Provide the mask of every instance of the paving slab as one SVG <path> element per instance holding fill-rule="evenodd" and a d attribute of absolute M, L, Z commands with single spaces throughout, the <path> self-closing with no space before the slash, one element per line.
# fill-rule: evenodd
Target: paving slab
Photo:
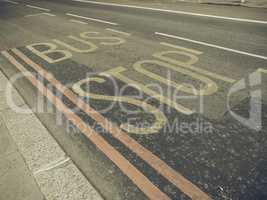
<path fill-rule="evenodd" d="M 14 152 L 0 159 L 0 174 L 1 172 L 0 181 L 0 199 L 7 200 L 44 200 L 44 198 L 32 176 L 27 168 L 25 163 L 22 158 L 18 152 Z"/>
<path fill-rule="evenodd" d="M 50 170 L 46 171 L 40 172 L 36 174 L 36 178 L 41 187 L 47 199 L 71 200 L 75 199 L 84 200 L 100 200 L 102 199 L 96 191 L 91 185 L 87 184 L 87 180 L 82 176 L 81 176 L 79 171 L 76 166 L 71 161 L 67 161 L 63 166 L 56 167 Z"/>
<path fill-rule="evenodd" d="M 33 113 L 29 114 L 21 114 L 9 109 L 2 112 L 4 120 L 11 134 L 18 145 L 28 164 L 30 169 L 34 172 L 40 169 L 44 165 L 51 162 L 64 158 L 66 156 L 62 149 L 59 146 L 41 123 L 36 117 Z M 24 108 L 27 109 L 26 105 Z"/>
<path fill-rule="evenodd" d="M 13 140 L 9 134 L 7 129 L 2 119 L 0 117 L 0 157 L 5 156 L 18 150 Z"/>
<path fill-rule="evenodd" d="M 0 199 L 11 200 L 74 200 L 102 200 L 101 196 L 84 176 L 56 141 L 31 110 L 25 103 L 22 98 L 14 88 L 12 92 L 16 95 L 16 107 L 10 107 L 6 102 L 6 95 L 5 90 L 2 86 L 0 89 L 0 175 Z M 0 73 L 0 78 L 1 86 L 8 83 L 4 75 Z"/>
<path fill-rule="evenodd" d="M 27 167 L 26 163 L 24 162 L 23 158 L 19 152 L 17 147 L 11 136 L 9 134 L 8 130 L 3 122 L 3 121 L 0 117 L 0 199 L 7 200 L 43 200 L 44 197 L 36 183 L 34 178 Z"/>
<path fill-rule="evenodd" d="M 4 74 L 0 73 L 0 110 L 3 110 L 9 108 L 10 106 L 13 107 L 20 106 L 24 104 L 24 102 L 22 98 L 8 81 Z"/>

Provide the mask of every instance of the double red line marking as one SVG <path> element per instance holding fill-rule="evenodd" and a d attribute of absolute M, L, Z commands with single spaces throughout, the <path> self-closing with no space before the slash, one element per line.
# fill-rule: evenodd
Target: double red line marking
<path fill-rule="evenodd" d="M 99 113 L 83 101 L 69 89 L 63 85 L 50 73 L 34 62 L 17 49 L 11 49 L 16 55 L 35 70 L 46 79 L 58 90 L 63 94 L 78 107 L 86 113 L 97 122 L 117 139 L 146 162 L 160 174 L 180 189 L 181 191 L 194 200 L 212 200 L 209 196 L 188 180 L 179 173 L 174 170 L 158 157 L 133 139 L 130 136 L 104 117 Z M 41 94 L 47 97 L 55 106 L 59 110 L 64 113 L 68 120 L 72 122 L 75 126 L 81 130 L 85 136 L 89 139 L 112 161 L 116 164 L 118 168 L 134 182 L 150 199 L 157 200 L 169 200 L 170 198 L 158 188 L 145 176 L 101 136 L 97 133 L 89 126 L 77 115 L 64 105 L 64 103 L 31 74 L 30 76 L 28 70 L 22 65 L 11 55 L 6 51 L 1 52 L 17 69 L 21 71 L 30 82 L 39 90 Z"/>

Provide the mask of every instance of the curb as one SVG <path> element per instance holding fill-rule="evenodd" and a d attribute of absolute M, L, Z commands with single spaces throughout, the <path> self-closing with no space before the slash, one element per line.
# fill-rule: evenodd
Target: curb
<path fill-rule="evenodd" d="M 9 132 L 16 144 L 20 153 L 23 157 L 26 164 L 44 196 L 46 200 L 104 200 L 97 191 L 80 171 L 78 168 L 59 145 L 49 132 L 26 104 L 23 99 L 14 87 L 10 86 L 14 89 L 14 95 L 12 91 L 12 97 L 15 97 L 14 101 L 16 109 L 24 109 L 30 112 L 25 113 L 18 113 L 5 104 L 5 108 L 1 110 L 3 120 Z M 6 79 L 4 84 L 11 84 L 3 73 L 0 70 L 0 75 L 5 77 Z"/>
<path fill-rule="evenodd" d="M 251 2 L 244 2 L 246 3 L 239 2 L 235 1 L 237 2 L 232 2 L 218 1 L 220 2 L 208 1 L 204 2 L 198 1 L 193 2 L 195 3 L 204 4 L 215 5 L 230 6 L 241 6 L 251 8 L 267 8 L 267 1 L 266 1 L 265 5 L 260 5 L 254 4 Z M 189 2 L 186 0 L 184 0 L 184 2 Z"/>

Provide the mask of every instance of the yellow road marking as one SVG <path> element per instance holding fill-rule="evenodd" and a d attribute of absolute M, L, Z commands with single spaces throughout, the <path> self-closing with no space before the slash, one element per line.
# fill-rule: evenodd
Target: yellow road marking
<path fill-rule="evenodd" d="M 233 83 L 237 81 L 233 79 L 216 73 L 193 66 L 193 64 L 199 59 L 197 58 L 193 58 L 194 55 L 190 55 L 187 53 L 185 52 L 191 52 L 191 53 L 199 55 L 203 53 L 202 52 L 187 48 L 178 46 L 178 45 L 169 44 L 169 43 L 162 42 L 159 44 L 177 49 L 179 49 L 176 51 L 170 51 L 162 53 L 157 53 L 153 54 L 153 56 L 173 64 L 178 65 L 182 67 L 188 68 L 192 70 L 211 77 L 216 79 L 224 81 L 229 83 Z M 166 54 L 172 54 L 185 55 L 190 57 L 192 57 L 190 58 L 195 60 L 190 63 L 186 63 L 167 57 L 163 55 Z M 179 50 L 183 50 L 181 51 L 177 51 Z"/>
<path fill-rule="evenodd" d="M 62 61 L 68 59 L 72 57 L 72 55 L 69 51 L 61 50 L 57 49 L 57 46 L 55 44 L 51 43 L 33 43 L 35 44 L 27 45 L 26 48 L 27 48 L 35 54 L 42 58 L 48 62 L 50 63 L 54 63 Z M 50 54 L 55 52 L 59 53 L 64 56 L 61 57 L 61 58 L 54 59 L 48 56 Z M 37 50 L 34 46 L 38 46 L 39 45 L 44 45 L 48 47 L 49 47 L 49 49 L 42 51 Z"/>
<path fill-rule="evenodd" d="M 126 68 L 119 66 L 121 67 L 117 67 L 104 72 L 101 72 L 100 75 L 110 76 L 110 75 L 115 77 L 124 82 L 129 84 L 134 85 L 140 89 L 148 95 L 160 101 L 182 113 L 189 115 L 193 113 L 194 113 L 194 111 L 183 106 L 160 94 L 150 89 L 144 85 L 137 81 L 135 81 L 122 74 L 121 73 L 127 70 Z"/>
<path fill-rule="evenodd" d="M 263 73 L 267 73 L 267 70 L 262 68 L 259 68 L 258 71 Z"/>
<path fill-rule="evenodd" d="M 64 104 L 60 98 L 52 93 L 49 89 L 45 87 L 43 83 L 30 73 L 29 77 L 29 71 L 12 56 L 7 51 L 1 52 L 16 68 L 22 72 L 25 76 L 39 91 L 43 95 L 52 103 L 54 104 L 56 108 L 64 114 L 66 118 L 76 126 L 91 142 L 95 144 L 97 148 L 101 150 L 124 174 L 128 176 L 139 189 L 151 200 L 170 200 L 170 198 L 157 187 L 143 174 L 123 156 L 122 156 L 120 152 L 108 143 L 104 138 L 81 119 L 77 114 L 73 112 Z M 112 124 L 95 111 L 87 104 L 86 104 L 67 88 L 58 81 L 54 76 L 32 61 L 17 49 L 13 49 L 12 51 L 38 72 L 42 74 L 50 83 L 81 109 L 86 111 L 89 116 L 93 116 L 97 122 L 104 126 L 106 130 L 114 129 L 114 125 Z M 142 148 L 143 154 L 148 153 L 149 155 L 149 159 L 155 158 L 159 161 L 165 163 L 130 137 L 123 133 L 115 131 L 115 134 L 112 130 L 114 137 L 118 137 L 133 149 L 133 145 L 135 146 L 136 150 Z M 196 195 L 205 200 L 210 200 L 209 196 L 183 177 L 179 177 L 179 182 L 185 183 L 184 187 L 193 195 Z M 164 166 L 160 165 L 160 167 L 163 171 Z"/>
<path fill-rule="evenodd" d="M 177 91 L 181 91 L 195 95 L 210 95 L 216 92 L 218 88 L 216 83 L 206 77 L 193 72 L 167 63 L 155 60 L 142 60 L 144 61 L 139 61 L 134 64 L 133 67 L 135 70 L 151 78 L 167 85 L 171 87 L 176 87 Z M 144 67 L 141 67 L 145 64 L 152 64 L 166 68 L 183 74 L 189 76 L 202 82 L 205 83 L 205 87 L 202 89 L 197 90 L 193 85 L 188 86 L 188 84 L 178 84 L 175 82 L 162 77 L 163 76 L 157 75 L 157 74 L 145 69 Z"/>
<path fill-rule="evenodd" d="M 158 133 L 159 130 L 166 124 L 167 120 L 165 116 L 161 111 L 154 107 L 144 101 L 141 101 L 130 97 L 124 96 L 111 96 L 95 94 L 91 92 L 88 92 L 82 89 L 81 86 L 83 84 L 89 83 L 93 81 L 99 83 L 104 83 L 106 80 L 102 78 L 98 78 L 94 77 L 96 78 L 87 78 L 80 81 L 74 84 L 72 88 L 79 96 L 92 98 L 93 99 L 111 101 L 124 102 L 140 107 L 145 111 L 154 115 L 155 119 L 153 124 L 149 127 L 137 127 L 130 124 L 129 123 L 121 124 L 120 127 L 121 128 L 126 131 L 130 133 L 141 134 L 145 134 Z"/>
<path fill-rule="evenodd" d="M 251 53 L 230 48 L 217 45 L 205 42 L 194 40 L 187 38 L 182 37 L 174 35 L 167 34 L 165 33 L 155 32 L 156 35 L 164 36 L 165 37 L 172 38 L 184 41 L 193 43 L 210 47 L 220 49 L 226 51 L 233 52 L 239 54 L 253 57 L 261 59 L 267 60 L 267 57 L 262 55 L 259 55 Z"/>
<path fill-rule="evenodd" d="M 78 49 L 78 48 L 64 42 L 59 40 L 55 39 L 53 41 L 60 45 L 65 47 L 75 52 L 80 53 L 88 53 L 93 52 L 97 49 L 99 48 L 93 43 L 89 41 L 84 40 L 80 38 L 73 36 L 68 36 L 68 38 L 69 38 L 76 41 L 80 42 L 89 46 L 91 48 L 87 49 Z"/>
<path fill-rule="evenodd" d="M 111 46 L 114 45 L 119 45 L 125 43 L 126 41 L 125 39 L 118 37 L 113 37 L 115 36 L 110 37 L 104 36 L 97 36 L 101 33 L 97 32 L 84 32 L 80 34 L 80 38 L 81 37 L 85 39 L 98 40 L 102 40 L 107 41 L 105 42 L 101 41 L 100 44 L 105 45 Z M 110 42 L 107 42 L 108 40 Z"/>
<path fill-rule="evenodd" d="M 211 200 L 211 198 L 204 192 L 200 190 L 197 186 L 192 183 L 181 174 L 173 169 L 157 156 L 141 145 L 135 140 L 109 121 L 74 94 L 71 90 L 60 83 L 54 76 L 32 61 L 19 51 L 16 49 L 12 51 L 33 68 L 40 73 L 57 89 L 62 93 L 78 107 L 83 110 L 116 138 L 158 172 L 177 187 L 184 193 L 193 200 Z M 42 94 L 48 97 L 50 101 L 54 102 L 58 109 L 64 112 L 67 118 L 73 122 L 97 147 L 106 154 L 108 158 L 114 162 L 143 192 L 147 195 L 149 199 L 157 200 L 170 199 L 156 187 L 139 171 L 115 149 L 111 146 L 98 134 L 86 124 L 74 113 L 70 112 L 67 108 L 50 90 L 46 90 L 40 82 L 39 83 L 33 75 L 31 81 L 39 89 Z M 6 52 L 2 52 L 15 66 L 22 71 L 28 71 L 20 64 L 10 55 Z"/>

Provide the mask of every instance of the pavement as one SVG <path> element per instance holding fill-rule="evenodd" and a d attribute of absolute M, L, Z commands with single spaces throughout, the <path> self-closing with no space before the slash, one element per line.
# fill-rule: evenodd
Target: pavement
<path fill-rule="evenodd" d="M 241 6 L 253 8 L 267 8 L 267 1 L 265 0 L 163 0 L 148 0 L 144 1 L 136 0 L 104 0 L 101 2 L 110 2 L 119 3 L 117 2 L 128 4 L 136 4 L 134 5 L 142 4 L 159 5 L 163 6 L 167 4 L 172 4 L 178 6 L 180 6 L 182 2 L 183 3 L 189 5 L 193 3 L 196 4 L 196 3 L 201 4 L 207 5 L 207 4 L 224 6 L 228 6 L 228 8 L 234 6 Z M 195 7 L 194 4 L 193 7 Z"/>
<path fill-rule="evenodd" d="M 265 0 L 201 0 L 197 2 L 200 3 L 217 4 L 221 5 L 238 6 L 254 7 L 263 8 L 267 8 L 267 1 Z"/>
<path fill-rule="evenodd" d="M 262 200 L 267 198 L 266 176 L 267 148 L 266 126 L 267 118 L 266 78 L 267 62 L 267 14 L 265 9 L 257 8 L 179 3 L 162 3 L 113 1 L 97 2 L 84 0 L 30 1 L 0 1 L 0 69 L 14 86 L 24 101 L 21 105 L 19 98 L 14 98 L 21 107 L 30 107 L 34 114 L 21 115 L 9 108 L 2 117 L 4 125 L 13 139 L 24 162 L 29 179 L 36 188 L 36 195 L 50 199 L 55 198 L 54 193 L 60 199 L 83 199 L 79 192 L 54 191 L 57 177 L 65 178 L 62 183 L 68 191 L 91 191 L 97 198 L 123 200 L 149 199 L 236 200 Z M 25 141 L 22 132 L 24 126 L 39 131 L 29 141 Z M 49 161 L 62 164 L 60 173 L 50 165 L 44 165 Z M 40 151 L 26 149 L 36 143 Z M 15 117 L 10 121 L 5 117 Z M 84 199 L 92 199 L 88 195 Z"/>
<path fill-rule="evenodd" d="M 265 0 L 181 0 L 184 2 L 190 2 L 206 4 L 215 4 L 220 5 L 237 6 L 256 7 L 261 8 L 267 8 L 267 1 Z"/>
<path fill-rule="evenodd" d="M 27 105 L 2 72 L 0 74 L 1 89 L 0 92 L 0 139 L 0 155 L 1 159 L 0 164 L 0 199 L 17 200 L 60 200 L 87 199 L 102 200 L 102 198 L 92 185 L 88 181 L 73 162 L 65 153 L 55 140 Z M 11 95 L 14 105 L 10 104 L 7 98 L 7 91 L 11 91 Z M 24 111 L 24 113 L 19 113 L 18 108 Z M 15 105 L 18 109 L 14 109 Z"/>

